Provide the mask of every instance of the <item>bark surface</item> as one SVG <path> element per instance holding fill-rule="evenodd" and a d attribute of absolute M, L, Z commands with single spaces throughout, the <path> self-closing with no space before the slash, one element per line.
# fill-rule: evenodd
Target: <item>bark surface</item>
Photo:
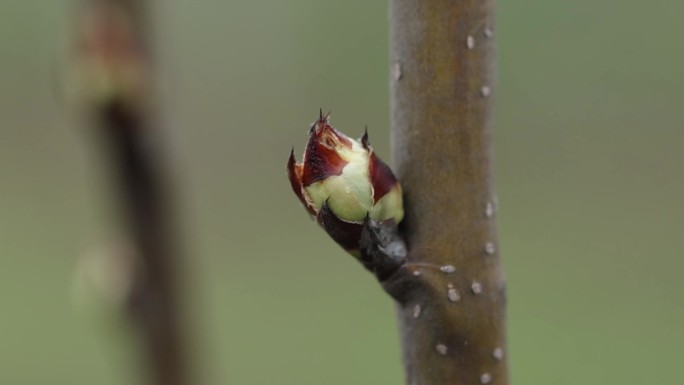
<path fill-rule="evenodd" d="M 508 384 L 505 332 L 505 282 L 499 259 L 495 222 L 497 204 L 492 185 L 491 141 L 494 43 L 493 0 L 466 0 L 457 2 L 444 0 L 390 0 L 391 117 L 392 141 L 395 169 L 405 192 L 405 218 L 400 226 L 409 250 L 406 264 L 382 284 L 398 302 L 398 312 L 407 380 L 409 385 Z"/>

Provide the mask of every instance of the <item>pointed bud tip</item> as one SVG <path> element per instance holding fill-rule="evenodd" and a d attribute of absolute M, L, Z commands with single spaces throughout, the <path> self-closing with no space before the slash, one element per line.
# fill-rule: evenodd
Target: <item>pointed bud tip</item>
<path fill-rule="evenodd" d="M 322 108 L 319 108 L 319 117 L 317 121 L 319 123 L 328 123 L 330 118 L 331 112 L 330 110 L 327 114 L 324 114 Z"/>
<path fill-rule="evenodd" d="M 369 150 L 370 150 L 370 147 L 368 139 L 368 133 L 367 126 L 365 126 L 365 128 L 363 136 L 361 138 L 361 142 L 364 149 Z"/>
<path fill-rule="evenodd" d="M 296 159 L 294 153 L 294 147 L 293 147 L 289 158 L 287 164 L 287 170 L 288 178 L 290 182 L 292 190 L 306 209 L 311 215 L 315 215 L 314 209 L 309 205 L 304 196 L 302 182 L 302 170 L 303 166 L 296 163 Z"/>
<path fill-rule="evenodd" d="M 329 127 L 331 111 L 330 113 L 330 111 L 326 114 L 324 114 L 322 108 L 319 108 L 319 116 L 310 127 L 309 132 L 311 134 L 313 134 L 317 128 L 321 127 L 325 127 L 327 124 Z"/>

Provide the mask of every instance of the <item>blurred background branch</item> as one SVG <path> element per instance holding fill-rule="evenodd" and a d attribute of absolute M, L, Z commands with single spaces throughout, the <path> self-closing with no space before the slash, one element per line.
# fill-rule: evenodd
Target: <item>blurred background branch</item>
<path fill-rule="evenodd" d="M 73 44 L 69 82 L 70 97 L 78 104 L 84 115 L 88 131 L 93 131 L 109 164 L 125 234 L 135 249 L 130 289 L 126 299 L 125 309 L 136 333 L 136 341 L 141 350 L 141 361 L 151 384 L 162 385 L 186 385 L 190 383 L 186 347 L 186 335 L 181 317 L 178 238 L 174 226 L 175 219 L 171 209 L 167 168 L 154 97 L 154 69 L 148 2 L 128 0 L 81 0 L 76 9 L 76 40 Z"/>

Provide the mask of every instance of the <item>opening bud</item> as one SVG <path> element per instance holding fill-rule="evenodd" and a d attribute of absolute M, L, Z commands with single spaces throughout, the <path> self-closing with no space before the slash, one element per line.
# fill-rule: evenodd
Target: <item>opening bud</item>
<path fill-rule="evenodd" d="M 374 152 L 369 143 L 367 131 L 359 140 L 351 139 L 331 126 L 329 114 L 325 115 L 321 112 L 319 117 L 310 128 L 309 137 L 301 163 L 296 162 L 293 148 L 287 166 L 289 179 L 294 192 L 307 210 L 336 242 L 353 255 L 360 257 L 359 246 L 364 225 L 368 220 L 379 223 L 392 221 L 396 226 L 404 216 L 401 187 L 391 170 Z"/>

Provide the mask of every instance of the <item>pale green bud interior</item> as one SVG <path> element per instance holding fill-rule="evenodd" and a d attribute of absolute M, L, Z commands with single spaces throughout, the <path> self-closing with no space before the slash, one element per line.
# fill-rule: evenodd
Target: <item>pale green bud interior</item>
<path fill-rule="evenodd" d="M 394 219 L 397 224 L 402 220 L 404 215 L 403 206 L 402 190 L 399 184 L 396 184 L 393 188 L 378 201 L 372 208 L 370 212 L 370 218 L 376 221 L 382 221 L 390 219 Z"/>
<path fill-rule="evenodd" d="M 352 150 L 341 147 L 336 148 L 339 155 L 348 163 L 344 168 L 341 175 L 328 177 L 305 188 L 308 195 L 316 211 L 320 210 L 326 199 L 330 208 L 338 218 L 351 222 L 361 222 L 372 207 L 372 195 L 369 174 L 369 153 L 357 142 L 352 139 Z"/>
<path fill-rule="evenodd" d="M 373 195 L 369 172 L 369 152 L 358 142 L 352 139 L 352 148 L 348 149 L 342 146 L 335 148 L 339 155 L 348 163 L 344 168 L 341 175 L 329 177 L 304 188 L 317 213 L 327 199 L 330 208 L 338 218 L 350 222 L 362 222 L 368 213 L 371 219 L 378 221 L 393 219 L 398 223 L 402 220 L 404 214 L 401 188 L 399 183 L 373 206 Z"/>

